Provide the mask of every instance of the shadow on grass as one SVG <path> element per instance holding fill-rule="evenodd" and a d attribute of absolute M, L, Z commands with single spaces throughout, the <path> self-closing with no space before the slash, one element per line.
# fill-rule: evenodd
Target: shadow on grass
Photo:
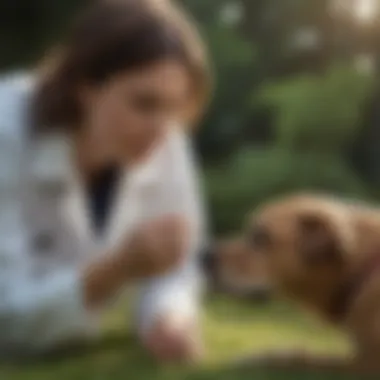
<path fill-rule="evenodd" d="M 261 351 L 268 342 L 274 345 L 283 340 L 288 344 L 289 339 L 297 340 L 307 335 L 305 342 L 314 347 L 320 335 L 326 336 L 325 330 L 315 329 L 306 321 L 294 314 L 293 310 L 286 305 L 271 303 L 254 308 L 251 302 L 239 302 L 227 301 L 223 297 L 212 300 L 208 303 L 205 324 L 207 339 L 210 343 L 210 356 L 204 365 L 191 368 L 185 366 L 175 367 L 157 366 L 136 343 L 134 336 L 125 327 L 124 312 L 107 319 L 106 326 L 113 330 L 105 329 L 103 338 L 90 344 L 62 349 L 42 357 L 0 365 L 0 380 L 11 380 L 140 380 L 297 380 L 365 380 L 364 378 L 312 373 L 312 374 L 266 370 L 257 368 L 232 370 L 229 363 L 230 357 L 239 356 L 241 346 L 249 352 L 253 348 Z M 329 340 L 323 344 L 324 348 L 335 340 Z M 250 347 L 255 340 L 257 345 Z M 212 362 L 214 353 L 216 361 Z"/>
<path fill-rule="evenodd" d="M 15 363 L 9 363 L 4 369 L 0 368 L 0 378 L 16 380 L 46 380 L 55 379 L 62 380 L 66 379 L 75 380 L 136 380 L 140 379 L 149 380 L 250 380 L 254 379 L 263 380 L 364 380 L 368 378 L 353 376 L 340 376 L 336 374 L 292 372 L 266 370 L 254 367 L 241 369 L 231 369 L 228 363 L 221 366 L 192 368 L 183 366 L 174 368 L 164 367 L 156 365 L 136 344 L 132 335 L 123 335 L 109 336 L 90 346 L 85 346 L 61 350 L 37 359 Z"/>
<path fill-rule="evenodd" d="M 63 348 L 39 357 L 9 361 L 0 363 L 0 379 L 25 380 L 49 380 L 53 379 L 62 380 L 68 379 L 73 380 L 126 379 L 133 380 L 141 377 L 145 379 L 158 379 L 157 374 L 161 372 L 155 363 L 147 357 L 147 355 L 136 343 L 133 335 L 119 334 L 109 335 L 98 341 L 87 345 L 79 345 L 72 347 Z"/>
<path fill-rule="evenodd" d="M 26 366 L 30 367 L 43 365 L 45 366 L 49 364 L 54 365 L 75 360 L 87 361 L 86 359 L 108 354 L 114 352 L 123 353 L 127 356 L 134 354 L 138 357 L 142 357 L 143 353 L 135 343 L 135 338 L 131 335 L 125 334 L 119 333 L 103 337 L 95 341 L 64 346 L 39 356 L 27 357 L 22 357 L 15 359 L 7 359 L 0 361 L 0 365 L 6 365 L 14 367 Z"/>
<path fill-rule="evenodd" d="M 188 380 L 251 380 L 255 379 L 260 380 L 372 380 L 379 379 L 379 376 L 371 377 L 365 377 L 354 375 L 343 375 L 323 373 L 309 373 L 298 371 L 283 371 L 255 368 L 238 370 L 237 369 L 231 370 L 226 369 L 206 370 L 199 372 L 195 372 L 185 379 Z"/>

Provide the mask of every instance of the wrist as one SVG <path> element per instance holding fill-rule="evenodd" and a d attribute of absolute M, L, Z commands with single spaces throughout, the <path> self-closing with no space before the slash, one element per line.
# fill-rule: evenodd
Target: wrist
<path fill-rule="evenodd" d="M 86 305 L 91 308 L 96 307 L 109 299 L 129 280 L 129 275 L 124 268 L 126 268 L 120 260 L 119 255 L 115 252 L 111 252 L 106 254 L 100 259 L 93 262 L 85 268 L 82 276 Z"/>
<path fill-rule="evenodd" d="M 114 269 L 114 274 L 119 278 L 123 279 L 123 281 L 133 281 L 138 277 L 135 269 L 133 263 L 133 259 L 132 261 L 133 256 L 130 252 L 130 250 L 128 247 L 126 251 L 125 247 L 124 249 L 118 249 L 113 252 L 109 259 L 110 260 L 110 264 Z"/>

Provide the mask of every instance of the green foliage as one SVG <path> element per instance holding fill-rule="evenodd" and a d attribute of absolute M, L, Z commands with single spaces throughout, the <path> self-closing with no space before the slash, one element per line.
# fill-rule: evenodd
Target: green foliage
<path fill-rule="evenodd" d="M 252 41 L 241 33 L 235 22 L 229 22 L 225 20 L 225 13 L 231 5 L 239 6 L 240 2 L 231 0 L 181 0 L 180 3 L 188 10 L 198 23 L 202 35 L 209 49 L 209 55 L 211 59 L 215 79 L 215 86 L 212 103 L 199 135 L 198 144 L 203 156 L 207 158 L 218 159 L 236 148 L 251 115 L 251 108 L 249 102 L 249 97 L 252 91 L 253 81 L 256 72 L 257 50 Z"/>
<path fill-rule="evenodd" d="M 239 152 L 228 165 L 218 168 L 212 168 L 206 171 L 206 181 L 213 220 L 216 232 L 226 232 L 240 227 L 244 221 L 245 216 L 258 205 L 274 197 L 289 193 L 302 191 L 334 193 L 351 197 L 369 198 L 369 193 L 366 185 L 359 180 L 341 158 L 335 156 L 318 154 L 307 152 L 296 152 L 277 148 L 259 149 L 252 148 L 245 151 Z"/>
<path fill-rule="evenodd" d="M 2 0 L 0 3 L 0 69 L 6 69 L 33 65 L 40 60 L 45 51 L 55 44 L 66 28 L 68 22 L 79 9 L 84 6 L 87 0 L 74 0 L 56 1 L 34 0 Z"/>
<path fill-rule="evenodd" d="M 205 175 L 212 217 L 216 230 L 223 231 L 237 228 L 248 210 L 266 200 L 283 193 L 307 189 L 331 191 L 361 197 L 380 193 L 377 189 L 361 182 L 350 167 L 347 153 L 364 125 L 364 105 L 373 89 L 373 77 L 358 73 L 351 65 L 358 52 L 363 52 L 363 45 L 367 54 L 379 54 L 375 27 L 367 37 L 351 23 L 348 31 L 346 25 L 331 17 L 330 0 L 176 0 L 187 9 L 197 23 L 210 51 L 216 84 L 213 101 L 197 139 L 197 145 L 207 166 Z M 44 50 L 59 37 L 70 19 L 87 0 L 45 1 L 4 0 L 0 5 L 0 12 L 4 22 L 0 23 L 0 67 L 27 65 L 36 61 Z M 315 32 L 319 42 L 312 47 L 295 48 L 294 37 L 304 30 Z M 374 176 L 380 178 L 380 156 L 372 155 L 369 161 Z M 226 17 L 226 9 L 231 7 L 238 16 Z M 343 56 L 347 66 L 336 66 L 334 62 L 341 61 Z M 370 138 L 363 138 L 362 145 L 367 149 Z M 376 144 L 371 150 L 376 152 Z"/>
<path fill-rule="evenodd" d="M 251 112 L 251 108 L 248 101 L 252 86 L 252 71 L 255 66 L 255 52 L 248 42 L 241 38 L 236 30 L 218 22 L 213 25 L 207 25 L 205 33 L 213 63 L 214 70 L 217 80 L 213 99 L 204 128 L 202 129 L 200 139 L 200 145 L 201 149 L 208 157 L 219 156 L 221 151 L 224 154 L 236 146 L 248 120 Z"/>
<path fill-rule="evenodd" d="M 372 79 L 370 75 L 362 74 L 350 67 L 334 67 L 321 75 L 303 75 L 283 82 L 266 85 L 257 98 L 261 104 L 274 107 L 276 114 L 275 130 L 276 134 L 276 144 L 282 147 L 291 149 L 324 152 L 333 152 L 337 153 L 347 148 L 353 141 L 357 135 L 363 115 L 363 107 L 372 89 Z"/>

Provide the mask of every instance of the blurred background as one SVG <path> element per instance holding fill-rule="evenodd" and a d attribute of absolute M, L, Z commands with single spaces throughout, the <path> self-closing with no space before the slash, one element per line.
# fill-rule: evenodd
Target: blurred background
<path fill-rule="evenodd" d="M 380 197 L 380 42 L 380 0 L 178 0 L 190 13 L 198 24 L 209 48 L 214 68 L 216 83 L 213 101 L 195 139 L 203 165 L 205 186 L 214 233 L 220 234 L 238 229 L 247 211 L 271 197 L 298 190 L 321 190 L 377 202 Z M 272 346 L 303 343 L 319 350 L 346 350 L 346 345 L 340 337 L 293 314 L 286 305 L 263 306 L 252 312 L 250 306 L 238 304 L 234 301 L 215 300 L 211 306 L 205 323 L 212 350 L 211 356 L 220 360 L 233 352 L 243 352 L 251 347 Z M 72 16 L 86 3 L 82 0 L 0 0 L 0 69 L 4 72 L 17 68 L 33 67 L 61 35 Z M 39 378 L 50 378 L 43 370 L 37 369 Z M 119 368 L 111 359 L 105 368 Z M 66 376 L 79 373 L 66 368 Z M 108 373 L 96 368 L 107 378 Z M 277 321 L 275 332 L 273 320 Z"/>
<path fill-rule="evenodd" d="M 377 152 L 380 142 L 380 88 L 377 82 L 380 68 L 380 47 L 378 40 L 380 33 L 378 0 L 179 0 L 197 22 L 209 47 L 215 71 L 216 85 L 213 102 L 196 138 L 205 171 L 205 183 L 211 210 L 212 224 L 218 234 L 238 228 L 247 209 L 277 194 L 302 189 L 322 189 L 362 198 L 377 199 L 380 195 L 380 156 Z M 85 0 L 0 0 L 0 69 L 5 70 L 34 65 L 53 44 L 58 41 L 71 17 L 85 4 Z"/>
<path fill-rule="evenodd" d="M 190 0 L 184 2 L 201 25 L 210 47 L 216 70 L 217 86 L 212 107 L 198 140 L 206 168 L 206 180 L 214 226 L 219 232 L 237 228 L 247 209 L 280 193 L 302 190 L 323 190 L 355 197 L 375 199 L 379 197 L 380 172 L 378 148 L 380 127 L 378 72 L 379 68 L 379 0 L 282 0 L 202 1 Z"/>

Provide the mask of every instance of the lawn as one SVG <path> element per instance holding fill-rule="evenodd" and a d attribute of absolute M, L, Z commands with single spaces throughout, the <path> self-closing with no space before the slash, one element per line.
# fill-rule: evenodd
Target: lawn
<path fill-rule="evenodd" d="M 241 380 L 250 379 L 269 380 L 290 379 L 294 380 L 303 379 L 312 380 L 345 379 L 349 378 L 323 374 L 287 373 L 277 373 L 257 368 L 243 371 L 226 370 L 229 361 L 246 353 L 272 348 L 289 347 L 303 347 L 319 352 L 348 353 L 350 348 L 343 337 L 338 333 L 295 311 L 288 305 L 274 303 L 263 306 L 256 306 L 246 302 L 227 300 L 221 297 L 208 302 L 204 318 L 205 334 L 207 345 L 207 358 L 196 368 L 160 368 L 149 360 L 128 335 L 124 313 L 112 312 L 105 321 L 106 329 L 104 341 L 90 350 L 69 355 L 62 358 L 37 363 L 0 366 L 0 380 L 43 380 L 48 379 L 69 380 L 133 380 L 137 379 L 152 380 L 174 380 L 178 379 L 195 380 Z"/>

